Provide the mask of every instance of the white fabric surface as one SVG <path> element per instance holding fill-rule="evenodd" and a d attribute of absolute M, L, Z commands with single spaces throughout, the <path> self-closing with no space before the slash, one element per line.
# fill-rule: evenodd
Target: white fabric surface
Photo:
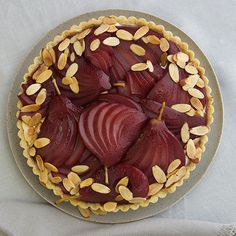
<path fill-rule="evenodd" d="M 236 49 L 235 45 L 236 37 L 236 0 L 225 1 L 197 0 L 193 1 L 183 0 L 159 0 L 121 0 L 117 1 L 107 0 L 92 0 L 88 1 L 78 0 L 41 0 L 37 1 L 27 0 L 0 0 L 0 76 L 1 84 L 0 89 L 2 96 L 0 100 L 0 123 L 1 127 L 0 140 L 0 229 L 11 235 L 117 235 L 125 234 L 136 235 L 217 235 L 222 228 L 220 224 L 236 222 L 236 174 L 235 170 L 236 162 L 235 154 L 236 110 L 236 83 L 235 79 L 236 69 L 235 63 Z M 84 222 L 71 217 L 46 204 L 30 187 L 26 182 L 15 165 L 8 143 L 5 124 L 6 101 L 16 70 L 33 45 L 48 31 L 69 18 L 91 11 L 110 8 L 120 8 L 143 11 L 156 15 L 176 25 L 192 37 L 208 57 L 214 68 L 218 77 L 223 94 L 225 109 L 225 125 L 223 138 L 216 158 L 210 169 L 199 185 L 179 203 L 167 211 L 154 217 L 134 223 L 118 225 L 102 225 Z M 207 221 L 219 223 L 202 223 L 198 221 Z M 193 221 L 184 221 L 185 218 Z M 174 219 L 184 219 L 179 221 Z M 234 235 L 225 233 L 224 235 Z"/>

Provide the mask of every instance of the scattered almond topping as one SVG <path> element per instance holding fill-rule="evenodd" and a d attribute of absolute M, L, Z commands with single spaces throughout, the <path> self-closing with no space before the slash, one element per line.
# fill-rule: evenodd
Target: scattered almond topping
<path fill-rule="evenodd" d="M 195 158 L 200 159 L 200 158 L 202 154 L 202 149 L 199 147 L 196 149 Z"/>
<path fill-rule="evenodd" d="M 73 183 L 67 178 L 64 178 L 62 182 L 63 184 L 63 185 L 68 192 L 70 192 L 72 189 L 73 188 L 75 187 Z"/>
<path fill-rule="evenodd" d="M 110 27 L 110 25 L 106 24 L 101 24 L 94 32 L 95 35 L 99 35 L 107 31 Z"/>
<path fill-rule="evenodd" d="M 144 43 L 147 44 L 150 42 L 148 41 L 147 37 L 143 37 L 141 38 Z"/>
<path fill-rule="evenodd" d="M 116 35 L 118 38 L 123 40 L 130 41 L 133 39 L 133 35 L 128 31 L 121 29 L 120 29 L 116 31 Z"/>
<path fill-rule="evenodd" d="M 132 71 L 142 71 L 147 69 L 148 67 L 146 63 L 139 63 L 132 65 L 131 68 Z"/>
<path fill-rule="evenodd" d="M 118 38 L 114 37 L 109 37 L 103 40 L 103 44 L 109 46 L 116 46 L 120 44 L 120 40 Z"/>
<path fill-rule="evenodd" d="M 190 88 L 189 90 L 188 88 L 188 93 L 192 96 L 196 98 L 203 99 L 204 98 L 204 94 L 199 90 L 195 88 Z"/>
<path fill-rule="evenodd" d="M 172 54 L 167 56 L 167 60 L 172 63 L 176 63 L 175 62 L 173 58 L 173 55 Z"/>
<path fill-rule="evenodd" d="M 118 189 L 118 190 L 120 194 L 123 198 L 124 199 L 128 201 L 131 201 L 129 200 L 133 199 L 133 194 L 126 186 L 120 185 Z"/>
<path fill-rule="evenodd" d="M 119 192 L 118 188 L 120 187 L 118 186 L 122 186 L 120 185 L 125 186 L 127 187 L 128 185 L 129 179 L 126 175 L 126 177 L 124 177 L 121 179 L 120 180 L 116 185 L 115 190 L 117 192 Z"/>
<path fill-rule="evenodd" d="M 76 63 L 72 63 L 74 64 L 71 64 L 67 70 L 66 75 L 66 77 L 71 77 L 75 75 L 77 73 L 78 69 L 78 64 Z"/>
<path fill-rule="evenodd" d="M 68 49 L 68 47 L 70 44 L 70 39 L 67 38 L 65 39 L 59 44 L 58 49 L 60 51 L 64 51 L 67 47 Z"/>
<path fill-rule="evenodd" d="M 44 171 L 44 167 L 45 169 L 43 161 L 40 155 L 36 155 L 35 159 L 36 157 L 36 162 L 38 167 L 40 171 Z"/>
<path fill-rule="evenodd" d="M 21 108 L 21 112 L 31 112 L 38 111 L 40 108 L 40 106 L 36 104 L 31 104 L 29 105 L 24 106 Z"/>
<path fill-rule="evenodd" d="M 177 170 L 175 174 L 171 175 L 168 179 L 165 185 L 167 189 L 169 187 L 173 184 L 177 182 L 182 178 L 184 177 L 187 171 L 186 167 L 184 166 L 182 167 L 178 170 Z"/>
<path fill-rule="evenodd" d="M 118 87 L 125 87 L 127 85 L 123 82 L 116 82 L 118 83 L 113 83 L 113 86 Z"/>
<path fill-rule="evenodd" d="M 73 79 L 69 77 L 63 77 L 62 82 L 62 84 L 67 85 L 69 85 L 73 83 Z"/>
<path fill-rule="evenodd" d="M 68 55 L 67 56 L 68 58 L 69 52 L 70 54 L 69 48 L 67 48 L 64 50 L 64 54 Z"/>
<path fill-rule="evenodd" d="M 56 173 L 59 172 L 57 168 L 57 167 L 52 164 L 48 162 L 45 162 L 44 165 L 47 169 L 51 171 Z"/>
<path fill-rule="evenodd" d="M 48 80 L 52 75 L 52 70 L 48 70 L 50 69 L 46 70 L 40 74 L 36 80 L 36 82 L 41 84 Z"/>
<path fill-rule="evenodd" d="M 21 118 L 24 123 L 29 124 L 29 123 L 31 119 L 31 117 L 29 116 L 23 115 L 22 118 Z"/>
<path fill-rule="evenodd" d="M 197 110 L 199 111 L 203 110 L 203 106 L 201 102 L 198 98 L 192 97 L 190 100 L 191 105 Z"/>
<path fill-rule="evenodd" d="M 70 61 L 73 62 L 74 62 L 75 58 L 75 53 L 73 51 L 70 55 Z"/>
<path fill-rule="evenodd" d="M 90 216 L 90 210 L 88 209 L 84 209 L 79 207 L 79 209 L 81 216 L 85 218 L 89 218 Z"/>
<path fill-rule="evenodd" d="M 197 74 L 198 72 L 197 68 L 190 64 L 187 64 L 185 67 L 185 71 L 189 73 L 190 74 Z"/>
<path fill-rule="evenodd" d="M 192 108 L 187 112 L 186 111 L 186 115 L 190 116 L 191 117 L 195 116 L 196 114 L 196 110 Z"/>
<path fill-rule="evenodd" d="M 50 143 L 50 139 L 46 138 L 39 138 L 34 141 L 34 146 L 37 148 L 42 148 L 46 146 Z"/>
<path fill-rule="evenodd" d="M 150 72 L 154 72 L 154 68 L 152 62 L 149 60 L 148 59 L 146 63 L 148 67 L 148 69 Z"/>
<path fill-rule="evenodd" d="M 187 143 L 187 149 L 186 147 L 187 155 L 190 159 L 194 159 L 196 152 L 196 148 L 194 143 L 192 139 L 189 139 Z"/>
<path fill-rule="evenodd" d="M 179 81 L 179 70 L 176 64 L 172 63 L 169 65 L 169 72 L 170 76 L 175 83 L 178 83 Z"/>
<path fill-rule="evenodd" d="M 74 77 L 72 77 L 73 83 L 69 85 L 71 90 L 76 94 L 80 93 L 79 92 L 79 85 L 77 79 Z"/>
<path fill-rule="evenodd" d="M 186 78 L 187 79 L 181 80 L 182 85 L 183 83 L 183 90 L 188 91 L 189 88 L 193 88 L 196 84 L 198 80 L 199 76 L 200 75 L 191 75 Z"/>
<path fill-rule="evenodd" d="M 177 160 L 172 161 L 168 167 L 167 172 L 169 174 L 176 170 L 179 166 L 181 163 L 180 159 L 175 159 Z"/>
<path fill-rule="evenodd" d="M 92 41 L 90 45 L 90 49 L 91 51 L 95 51 L 99 48 L 100 44 L 100 40 L 98 39 L 96 39 Z"/>
<path fill-rule="evenodd" d="M 49 50 L 45 48 L 42 50 L 42 55 L 43 61 L 46 66 L 51 66 L 53 63 L 53 59 L 51 54 Z"/>
<path fill-rule="evenodd" d="M 88 178 L 80 182 L 80 188 L 82 188 L 90 186 L 94 183 L 94 179 L 92 178 Z"/>
<path fill-rule="evenodd" d="M 90 33 L 92 29 L 91 28 L 87 28 L 89 29 L 86 29 L 81 32 L 77 35 L 77 39 L 79 40 L 83 39 Z"/>
<path fill-rule="evenodd" d="M 186 121 L 181 128 L 181 139 L 183 143 L 187 143 L 188 139 L 189 141 L 190 136 L 188 123 Z"/>
<path fill-rule="evenodd" d="M 164 172 L 158 165 L 154 165 L 152 168 L 152 173 L 155 179 L 158 183 L 165 183 L 166 181 L 166 176 Z"/>
<path fill-rule="evenodd" d="M 169 55 L 165 52 L 163 53 L 162 54 L 160 59 L 161 65 L 161 66 L 165 66 L 167 64 L 167 60 L 168 56 L 166 55 Z M 170 54 L 170 56 L 171 56 L 171 55 Z"/>
<path fill-rule="evenodd" d="M 62 178 L 60 176 L 56 176 L 51 178 L 51 182 L 57 184 L 61 182 L 62 182 Z"/>
<path fill-rule="evenodd" d="M 77 41 L 77 35 L 74 35 L 74 36 L 70 38 L 70 43 L 73 44 Z"/>
<path fill-rule="evenodd" d="M 79 176 L 75 173 L 73 172 L 69 172 L 67 176 L 67 178 L 75 185 L 73 186 L 78 186 L 76 185 L 80 184 L 81 180 Z"/>
<path fill-rule="evenodd" d="M 184 69 L 186 65 L 186 62 L 179 60 L 178 59 L 176 63 L 180 68 Z"/>
<path fill-rule="evenodd" d="M 56 79 L 52 79 L 52 82 L 55 88 L 58 95 L 61 95 L 61 93 L 57 84 L 57 83 Z"/>
<path fill-rule="evenodd" d="M 134 53 L 139 56 L 144 56 L 145 54 L 145 49 L 142 47 L 136 44 L 131 44 L 130 46 L 130 50 Z"/>
<path fill-rule="evenodd" d="M 117 203 L 115 202 L 106 202 L 104 205 L 104 210 L 108 212 L 111 212 L 115 210 L 117 205 Z"/>
<path fill-rule="evenodd" d="M 89 170 L 89 166 L 85 165 L 75 165 L 77 166 L 73 166 L 71 169 L 72 171 L 78 174 L 81 174 Z"/>
<path fill-rule="evenodd" d="M 98 183 L 93 183 L 91 186 L 92 189 L 96 192 L 104 194 L 107 194 L 111 191 L 110 188 L 105 185 Z"/>
<path fill-rule="evenodd" d="M 156 194 L 162 189 L 164 185 L 159 183 L 154 183 L 150 185 L 149 184 L 149 189 L 148 196 L 152 196 Z"/>
<path fill-rule="evenodd" d="M 160 44 L 160 40 L 157 36 L 153 35 L 150 35 L 146 36 L 146 37 L 149 43 L 153 44 L 158 45 Z"/>
<path fill-rule="evenodd" d="M 135 33 L 133 37 L 134 40 L 137 40 L 141 38 L 148 33 L 149 29 L 149 27 L 147 26 L 143 26 L 139 28 Z"/>
<path fill-rule="evenodd" d="M 179 60 L 185 62 L 185 63 L 189 61 L 189 57 L 186 53 L 180 52 L 178 52 L 177 55 L 177 60 Z"/>
<path fill-rule="evenodd" d="M 166 40 L 168 39 L 162 38 L 160 40 L 160 47 L 161 51 L 165 52 L 168 51 L 170 46 L 168 41 Z"/>
<path fill-rule="evenodd" d="M 205 87 L 205 83 L 204 83 L 203 79 L 202 79 L 199 77 L 196 85 L 200 88 L 201 88 Z"/>
<path fill-rule="evenodd" d="M 110 25 L 108 30 L 106 31 L 112 33 L 117 31 L 118 30 L 116 26 L 114 25 Z"/>
<path fill-rule="evenodd" d="M 43 104 L 46 99 L 47 91 L 45 88 L 42 88 L 38 94 L 35 101 L 36 104 L 39 105 Z"/>
<path fill-rule="evenodd" d="M 82 46 L 82 52 L 86 51 L 85 50 L 86 45 L 85 44 L 85 40 L 83 39 L 81 40 L 80 41 L 80 42 Z"/>
<path fill-rule="evenodd" d="M 55 52 L 53 48 L 51 48 L 48 50 L 51 56 L 53 64 L 54 63 L 56 63 L 56 59 Z"/>
<path fill-rule="evenodd" d="M 203 110 L 197 110 L 196 112 L 196 116 L 197 115 L 204 117 L 204 113 Z"/>
<path fill-rule="evenodd" d="M 124 200 L 122 196 L 121 195 L 117 195 L 115 198 L 115 201 L 118 202 Z"/>
<path fill-rule="evenodd" d="M 31 84 L 26 90 L 26 94 L 30 96 L 34 94 L 41 88 L 41 84 L 34 83 L 36 84 Z"/>
<path fill-rule="evenodd" d="M 201 136 L 205 135 L 209 132 L 209 128 L 206 126 L 198 126 L 190 129 L 190 133 L 196 135 Z"/>
<path fill-rule="evenodd" d="M 59 70 L 63 70 L 65 68 L 67 61 L 67 55 L 65 53 L 61 53 L 61 55 L 59 57 L 57 64 L 57 66 Z"/>
<path fill-rule="evenodd" d="M 41 172 L 39 176 L 39 180 L 44 184 L 46 184 L 48 181 L 48 174 L 47 169 L 45 169 L 42 171 Z"/>
<path fill-rule="evenodd" d="M 32 80 L 37 80 L 37 79 L 40 74 L 48 69 L 48 66 L 47 66 L 43 64 L 34 72 L 34 73 L 32 77 L 34 79 Z"/>
<path fill-rule="evenodd" d="M 172 105 L 171 108 L 179 112 L 184 113 L 188 112 L 191 108 L 191 105 L 187 104 L 174 104 L 176 105 Z"/>
<path fill-rule="evenodd" d="M 81 44 L 80 41 L 76 41 L 73 45 L 75 52 L 78 56 L 81 56 L 83 52 L 83 49 Z"/>
<path fill-rule="evenodd" d="M 137 203 L 141 203 L 147 200 L 146 199 L 146 198 L 139 197 L 135 197 L 129 201 L 129 203 L 133 203 L 133 204 Z"/>
<path fill-rule="evenodd" d="M 79 185 L 76 186 L 70 190 L 70 194 L 73 195 L 75 195 L 79 194 Z"/>

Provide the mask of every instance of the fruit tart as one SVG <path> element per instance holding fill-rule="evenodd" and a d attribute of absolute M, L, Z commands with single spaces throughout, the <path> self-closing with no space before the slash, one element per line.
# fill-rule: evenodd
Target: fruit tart
<path fill-rule="evenodd" d="M 58 198 L 56 205 L 67 201 L 78 208 L 84 217 L 89 217 L 90 213 L 101 214 L 145 207 L 172 192 L 186 180 L 201 159 L 212 121 L 213 103 L 210 86 L 199 61 L 189 49 L 187 44 L 160 25 L 133 17 L 102 16 L 73 26 L 56 37 L 43 48 L 28 70 L 21 85 L 21 91 L 18 95 L 17 113 L 20 143 L 28 164 L 43 186 L 52 190 Z"/>

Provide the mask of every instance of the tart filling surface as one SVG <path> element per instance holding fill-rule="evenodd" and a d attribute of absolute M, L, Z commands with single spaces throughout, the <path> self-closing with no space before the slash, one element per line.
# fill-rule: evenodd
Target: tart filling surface
<path fill-rule="evenodd" d="M 26 73 L 21 88 L 17 112 L 20 143 L 28 164 L 39 177 L 40 182 L 60 197 L 56 204 L 69 200 L 74 206 L 78 206 L 83 216 L 88 217 L 90 211 L 96 214 L 103 214 L 120 210 L 125 211 L 145 207 L 170 193 L 175 191 L 177 186 L 182 185 L 201 158 L 207 138 L 209 127 L 213 120 L 212 116 L 213 110 L 208 81 L 198 60 L 194 58 L 194 53 L 188 49 L 188 45 L 164 29 L 164 27 L 141 19 L 110 16 L 91 20 L 72 27 L 58 36 L 44 48 Z"/>

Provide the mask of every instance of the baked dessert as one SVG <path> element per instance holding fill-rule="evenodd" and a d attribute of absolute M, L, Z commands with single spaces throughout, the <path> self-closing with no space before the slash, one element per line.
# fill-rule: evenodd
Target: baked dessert
<path fill-rule="evenodd" d="M 90 213 L 101 214 L 145 207 L 172 192 L 186 180 L 201 158 L 213 118 L 213 101 L 210 88 L 199 61 L 189 49 L 187 44 L 160 25 L 133 17 L 102 16 L 73 26 L 56 37 L 43 48 L 26 73 L 18 96 L 17 113 L 20 143 L 28 164 L 39 178 L 41 184 L 50 189 L 59 197 L 56 204 L 68 201 L 80 210 L 83 217 L 89 217 Z"/>

